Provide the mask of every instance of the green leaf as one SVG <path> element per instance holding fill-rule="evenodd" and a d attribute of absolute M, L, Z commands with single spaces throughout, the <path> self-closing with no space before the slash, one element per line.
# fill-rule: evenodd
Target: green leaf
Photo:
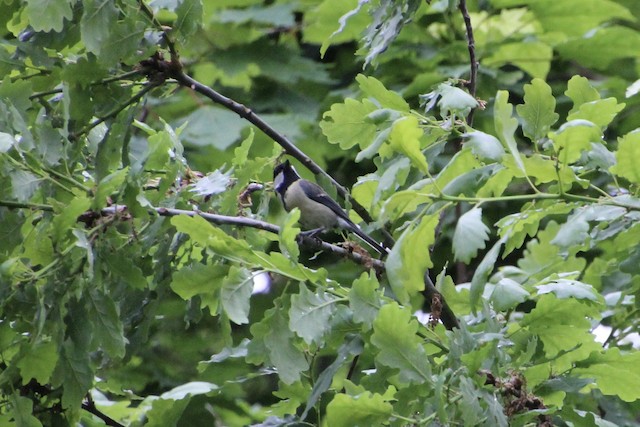
<path fill-rule="evenodd" d="M 578 363 L 572 373 L 584 378 L 594 378 L 598 387 L 603 394 L 617 396 L 625 402 L 632 402 L 640 398 L 640 390 L 637 386 L 640 382 L 640 352 L 636 352 L 628 354 L 621 354 L 620 349 L 615 347 L 606 350 L 600 353 L 594 353 L 587 359 Z"/>
<path fill-rule="evenodd" d="M 320 3 L 315 7 L 310 9 L 305 15 L 305 30 L 303 36 L 305 41 L 315 44 L 321 44 L 320 53 L 323 57 L 329 45 L 343 43 L 355 40 L 359 40 L 362 32 L 370 22 L 370 18 L 365 9 L 360 7 L 358 0 L 328 0 Z"/>
<path fill-rule="evenodd" d="M 309 291 L 304 284 L 300 283 L 300 293 L 291 297 L 291 307 L 289 313 L 289 328 L 294 331 L 309 344 L 316 343 L 321 344 L 325 333 L 330 329 L 330 324 L 329 320 L 335 311 L 337 299 L 319 289 L 315 294 Z"/>
<path fill-rule="evenodd" d="M 494 245 L 487 253 L 476 269 L 471 282 L 470 293 L 470 303 L 471 307 L 474 312 L 480 298 L 483 292 L 489 276 L 495 267 L 495 264 L 500 253 L 500 249 L 505 240 L 504 236 L 494 244 Z"/>
<path fill-rule="evenodd" d="M 104 350 L 113 358 L 120 358 L 124 357 L 125 351 L 125 340 L 123 328 L 118 312 L 118 310 L 112 298 L 97 289 L 94 288 L 89 290 L 88 294 L 89 306 L 89 313 L 94 324 L 94 337 Z"/>
<path fill-rule="evenodd" d="M 554 147 L 559 158 L 565 164 L 570 164 L 575 162 L 580 159 L 584 151 L 590 150 L 592 143 L 599 142 L 602 137 L 600 128 L 593 123 L 585 120 L 573 120 L 562 125 L 557 131 L 550 134 L 550 137 L 553 141 Z"/>
<path fill-rule="evenodd" d="M 82 40 L 88 51 L 93 53 L 99 55 L 104 43 L 108 38 L 112 23 L 116 21 L 118 13 L 114 3 L 103 0 L 85 0 L 83 3 L 83 13 L 80 24 Z"/>
<path fill-rule="evenodd" d="M 466 147 L 470 147 L 473 154 L 479 157 L 483 161 L 497 162 L 501 160 L 505 153 L 504 149 L 500 143 L 500 141 L 492 135 L 487 134 L 479 131 L 475 131 L 463 135 L 467 140 L 464 145 Z"/>
<path fill-rule="evenodd" d="M 417 334 L 419 326 L 417 320 L 413 318 L 409 309 L 400 307 L 396 302 L 382 306 L 373 324 L 374 333 L 371 337 L 371 343 L 377 347 L 379 351 L 376 357 L 376 361 L 385 366 L 399 370 L 398 379 L 404 383 L 421 384 L 431 382 L 431 368 L 421 339 Z"/>
<path fill-rule="evenodd" d="M 567 121 L 571 121 L 580 119 L 588 121 L 598 126 L 602 129 L 606 128 L 613 120 L 618 113 L 624 109 L 625 105 L 624 103 L 618 104 L 616 98 L 607 98 L 605 99 L 600 99 L 584 103 L 579 107 L 577 111 L 573 111 L 567 118 Z"/>
<path fill-rule="evenodd" d="M 380 394 L 374 393 L 363 393 L 356 396 L 351 396 L 344 394 L 337 394 L 327 406 L 327 425 L 334 427 L 343 427 L 366 426 L 382 425 L 387 422 L 393 411 L 393 406 L 383 398 Z"/>
<path fill-rule="evenodd" d="M 553 57 L 553 50 L 548 44 L 535 41 L 526 41 L 528 42 L 506 43 L 500 44 L 495 52 L 483 60 L 483 65 L 498 68 L 507 64 L 513 64 L 529 74 L 533 78 L 545 79 L 549 73 L 551 61 Z"/>
<path fill-rule="evenodd" d="M 519 169 L 526 175 L 527 172 L 517 147 L 516 141 L 514 137 L 515 132 L 518 126 L 518 120 L 512 117 L 513 106 L 508 103 L 508 92 L 502 90 L 497 93 L 494 106 L 494 125 L 499 138 L 509 151 L 513 157 Z"/>
<path fill-rule="evenodd" d="M 367 118 L 369 114 L 378 109 L 374 103 L 366 99 L 361 102 L 348 98 L 342 104 L 332 104 L 331 110 L 323 114 L 323 119 L 320 123 L 320 127 L 330 143 L 337 144 L 343 149 L 347 149 L 357 145 L 363 150 L 372 143 L 376 134 L 376 125 L 370 122 Z"/>
<path fill-rule="evenodd" d="M 471 95 L 467 92 L 448 83 L 440 83 L 434 91 L 424 96 L 424 100 L 430 100 L 427 106 L 427 110 L 431 108 L 431 107 L 436 100 L 441 114 L 444 118 L 451 115 L 464 116 L 468 115 L 470 111 L 478 106 L 478 101 Z"/>
<path fill-rule="evenodd" d="M 268 349 L 270 359 L 277 371 L 280 379 L 286 384 L 292 384 L 300 379 L 301 373 L 309 369 L 309 365 L 303 354 L 293 343 L 294 335 L 282 310 L 276 310 L 269 320 L 270 331 L 264 337 L 264 345 Z"/>
<path fill-rule="evenodd" d="M 562 299 L 570 298 L 583 299 L 594 301 L 598 301 L 598 295 L 593 286 L 579 281 L 566 279 L 556 279 L 547 284 L 537 285 L 538 293 L 539 295 L 550 293 L 555 294 L 557 298 Z"/>
<path fill-rule="evenodd" d="M 288 212 L 284 223 L 280 226 L 279 243 L 281 253 L 290 258 L 292 262 L 297 262 L 300 254 L 300 250 L 297 241 L 297 237 L 300 232 L 300 228 L 294 225 L 297 225 L 300 217 L 300 210 L 295 207 L 292 211 Z"/>
<path fill-rule="evenodd" d="M 514 280 L 507 278 L 502 278 L 495 286 L 490 298 L 494 308 L 497 311 L 505 311 L 514 308 L 516 305 L 525 301 L 530 298 L 530 293 Z"/>
<path fill-rule="evenodd" d="M 583 104 L 600 99 L 600 95 L 596 89 L 591 85 L 586 77 L 576 75 L 569 80 L 567 89 L 565 93 L 573 102 L 573 106 L 569 114 L 576 112 Z"/>
<path fill-rule="evenodd" d="M 380 81 L 373 77 L 357 74 L 356 79 L 360 88 L 364 94 L 378 101 L 381 107 L 401 111 L 407 113 L 410 111 L 409 105 L 400 94 L 387 89 Z"/>
<path fill-rule="evenodd" d="M 24 356 L 18 361 L 16 365 L 20 370 L 24 386 L 32 379 L 34 379 L 41 384 L 48 384 L 59 359 L 58 348 L 55 342 L 51 341 L 39 342 L 29 348 Z"/>
<path fill-rule="evenodd" d="M 555 111 L 556 102 L 549 85 L 543 80 L 537 78 L 532 80 L 531 84 L 524 86 L 525 93 L 524 98 L 525 103 L 516 107 L 518 113 L 524 121 L 522 128 L 524 135 L 535 142 L 545 137 L 553 124 L 557 121 L 559 116 Z"/>
<path fill-rule="evenodd" d="M 640 168 L 638 168 L 637 161 L 640 157 L 640 131 L 635 130 L 618 139 L 618 149 L 615 154 L 617 164 L 611 167 L 610 170 L 613 174 L 626 179 L 635 184 L 640 184 Z"/>
<path fill-rule="evenodd" d="M 453 249 L 456 260 L 464 263 L 468 263 L 476 256 L 479 249 L 484 249 L 486 246 L 485 242 L 489 239 L 488 233 L 489 229 L 482 221 L 482 209 L 476 207 L 463 214 L 457 222 L 453 237 Z"/>
<path fill-rule="evenodd" d="M 353 335 L 347 337 L 346 341 L 338 348 L 336 359 L 328 366 L 324 369 L 315 382 L 306 404 L 305 409 L 300 418 L 304 420 L 309 411 L 314 407 L 324 392 L 326 392 L 330 387 L 334 377 L 341 367 L 348 363 L 350 359 L 361 354 L 363 350 L 363 344 L 359 336 Z"/>
<path fill-rule="evenodd" d="M 21 170 L 15 170 L 10 175 L 11 181 L 12 197 L 22 202 L 28 201 L 33 195 L 38 188 L 41 180 L 39 177 L 30 172 Z"/>
<path fill-rule="evenodd" d="M 223 172 L 219 169 L 214 171 L 201 178 L 191 186 L 190 191 L 199 196 L 209 196 L 219 194 L 226 191 L 231 184 L 231 177 L 233 170 L 230 168 L 227 172 Z"/>
<path fill-rule="evenodd" d="M 428 173 L 428 165 L 425 157 L 421 150 L 420 143 L 420 139 L 423 135 L 423 132 L 419 125 L 418 119 L 414 116 L 409 116 L 396 120 L 394 123 L 389 138 L 389 144 L 392 149 L 407 156 L 414 167 L 418 168 L 424 174 Z"/>
<path fill-rule="evenodd" d="M 201 307 L 207 307 L 214 316 L 218 311 L 218 305 L 219 301 L 218 288 L 226 276 L 228 271 L 226 267 L 216 264 L 206 264 L 196 263 L 192 265 L 183 267 L 173 275 L 173 279 L 171 283 L 171 289 L 182 298 L 186 300 L 190 299 L 197 295 L 201 297 Z"/>
<path fill-rule="evenodd" d="M 53 239 L 52 238 L 54 244 L 58 244 L 67 236 L 71 230 L 77 223 L 78 216 L 88 210 L 91 204 L 91 201 L 85 197 L 75 197 L 65 206 L 61 206 L 59 212 L 56 208 L 56 214 L 52 221 Z"/>
<path fill-rule="evenodd" d="M 359 278 L 354 281 L 349 292 L 349 303 L 353 313 L 353 318 L 354 322 L 363 323 L 369 330 L 382 304 L 380 292 L 380 286 L 376 277 L 373 273 L 365 273 L 363 272 Z"/>
<path fill-rule="evenodd" d="M 195 33 L 202 25 L 203 13 L 203 7 L 202 0 L 182 0 L 176 10 L 177 16 L 176 20 L 174 24 L 174 29 L 178 30 L 185 39 Z"/>
<path fill-rule="evenodd" d="M 15 139 L 11 134 L 3 132 L 0 132 L 0 153 L 5 153 L 8 151 L 17 143 Z"/>
<path fill-rule="evenodd" d="M 594 316 L 597 311 L 574 299 L 559 299 L 550 293 L 539 298 L 534 309 L 523 317 L 521 325 L 537 336 L 543 342 L 545 354 L 549 358 L 553 358 L 563 351 L 568 351 L 585 344 L 592 344 L 595 336 L 590 333 L 591 324 L 589 318 Z"/>
<path fill-rule="evenodd" d="M 248 269 L 232 266 L 229 270 L 228 274 L 223 280 L 220 294 L 223 308 L 230 320 L 237 324 L 244 324 L 249 323 L 250 298 L 252 293 L 254 284 L 253 280 L 254 276 Z"/>
<path fill-rule="evenodd" d="M 574 60 L 584 66 L 594 68 L 598 70 L 606 70 L 614 61 L 625 58 L 631 58 L 635 57 L 634 49 L 640 44 L 640 33 L 630 28 L 616 25 L 612 25 L 604 28 L 596 28 L 590 31 L 584 37 L 571 39 L 556 46 L 555 49 L 564 57 L 570 60 Z M 595 56 L 593 52 L 599 52 Z"/>
<path fill-rule="evenodd" d="M 13 415 L 13 421 L 17 427 L 42 427 L 41 423 L 37 418 L 33 416 L 33 402 L 30 398 L 21 396 L 15 391 L 11 396 L 10 400 L 12 408 L 11 414 Z"/>
<path fill-rule="evenodd" d="M 438 219 L 438 215 L 424 215 L 417 225 L 413 224 L 405 230 L 392 249 L 386 260 L 386 269 L 391 287 L 399 301 L 403 303 L 408 303 L 411 297 L 424 289 L 424 275 L 427 269 L 433 266 L 430 256 L 429 249 L 435 238 L 434 234 Z"/>
<path fill-rule="evenodd" d="M 67 0 L 27 0 L 26 12 L 31 26 L 35 31 L 51 32 L 49 31 L 61 32 L 64 27 L 64 19 L 70 20 L 73 15 L 71 2 Z"/>
<path fill-rule="evenodd" d="M 90 356 L 87 351 L 76 346 L 69 342 L 65 342 L 64 349 L 60 356 L 60 359 L 56 371 L 55 376 L 62 379 L 55 381 L 63 386 L 62 404 L 64 408 L 79 408 L 81 403 L 90 387 L 93 383 L 94 375 L 91 368 Z"/>

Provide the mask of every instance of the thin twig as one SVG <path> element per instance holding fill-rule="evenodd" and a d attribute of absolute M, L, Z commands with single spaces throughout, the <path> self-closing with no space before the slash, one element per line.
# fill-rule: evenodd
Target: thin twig
<path fill-rule="evenodd" d="M 137 93 L 129 99 L 129 100 L 103 116 L 97 119 L 79 131 L 71 135 L 71 139 L 75 139 L 82 135 L 87 133 L 97 126 L 110 118 L 117 116 L 118 114 L 130 105 L 134 104 L 147 94 L 151 90 L 158 86 L 158 83 L 150 82 Z"/>
<path fill-rule="evenodd" d="M 472 24 L 471 23 L 471 19 L 466 4 L 466 0 L 459 0 L 459 9 L 462 15 L 465 25 L 470 64 L 470 77 L 468 87 L 470 94 L 475 97 L 477 88 L 477 76 L 478 64 L 475 52 L 475 43 Z M 473 117 L 475 109 L 472 108 L 466 120 L 471 127 L 473 121 Z"/>
<path fill-rule="evenodd" d="M 95 404 L 89 393 L 87 396 L 87 401 L 82 403 L 82 409 L 94 415 L 103 421 L 107 426 L 116 427 L 125 427 L 124 425 L 118 422 L 99 410 L 95 405 Z"/>

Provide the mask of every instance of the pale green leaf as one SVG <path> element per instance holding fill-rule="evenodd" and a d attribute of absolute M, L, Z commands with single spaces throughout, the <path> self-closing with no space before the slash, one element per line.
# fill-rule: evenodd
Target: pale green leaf
<path fill-rule="evenodd" d="M 374 274 L 370 273 L 368 274 L 363 272 L 359 278 L 354 281 L 349 292 L 349 303 L 353 313 L 353 317 L 354 321 L 364 324 L 370 328 L 382 304 L 378 280 Z"/>
<path fill-rule="evenodd" d="M 590 121 L 582 120 L 575 120 L 564 123 L 556 132 L 551 132 L 550 137 L 553 141 L 554 147 L 559 158 L 565 164 L 570 164 L 579 160 L 583 152 L 591 149 L 591 144 L 600 141 L 602 137 L 600 128 Z"/>
<path fill-rule="evenodd" d="M 302 338 L 309 344 L 314 343 L 321 343 L 324 335 L 330 327 L 330 319 L 336 308 L 336 298 L 319 289 L 316 293 L 310 292 L 304 284 L 300 284 L 300 293 L 291 297 L 291 307 L 289 313 L 289 328 Z"/>
<path fill-rule="evenodd" d="M 379 351 L 376 357 L 377 363 L 399 370 L 398 375 L 399 381 L 407 383 L 420 384 L 431 382 L 431 368 L 421 339 L 417 334 L 419 326 L 417 320 L 413 318 L 409 309 L 400 307 L 397 303 L 391 303 L 381 307 L 373 325 L 374 332 L 371 338 L 372 344 L 376 346 Z"/>
<path fill-rule="evenodd" d="M 618 149 L 615 154 L 617 164 L 611 167 L 610 171 L 616 175 L 624 178 L 635 184 L 640 184 L 640 169 L 638 166 L 638 159 L 640 159 L 640 131 L 636 130 L 629 133 L 618 139 Z"/>
<path fill-rule="evenodd" d="M 26 10 L 30 26 L 36 31 L 42 31 L 47 32 L 52 31 L 59 32 L 63 31 L 65 19 L 69 20 L 73 17 L 72 4 L 69 0 L 28 0 Z"/>
<path fill-rule="evenodd" d="M 560 299 L 566 298 L 587 299 L 593 301 L 598 301 L 598 296 L 597 292 L 591 285 L 574 280 L 562 279 L 557 279 L 547 284 L 537 285 L 538 294 L 554 293 Z"/>
<path fill-rule="evenodd" d="M 419 124 L 418 119 L 414 116 L 407 116 L 396 121 L 393 125 L 389 138 L 389 143 L 392 149 L 405 155 L 409 158 L 413 166 L 417 168 L 423 173 L 428 173 L 428 165 L 425 157 L 421 150 L 420 139 L 424 133 Z"/>
<path fill-rule="evenodd" d="M 614 61 L 625 58 L 633 58 L 637 56 L 636 52 L 636 48 L 640 43 L 640 33 L 630 28 L 616 25 L 593 29 L 584 36 L 579 38 L 574 38 L 556 46 L 557 51 L 565 58 L 576 61 L 584 66 L 593 68 L 597 70 L 606 70 Z M 592 54 L 597 51 L 599 54 Z"/>
<path fill-rule="evenodd" d="M 640 399 L 640 388 L 637 387 L 640 382 L 640 352 L 635 352 L 628 354 L 621 354 L 620 349 L 615 347 L 606 350 L 601 353 L 593 353 L 588 359 L 578 363 L 577 368 L 573 370 L 573 373 L 584 378 L 594 378 L 598 387 L 603 394 L 608 395 L 617 396 L 625 402 L 632 402 Z"/>
<path fill-rule="evenodd" d="M 417 225 L 412 225 L 405 230 L 392 249 L 386 260 L 386 269 L 391 287 L 399 301 L 406 304 L 411 297 L 424 289 L 424 275 L 427 269 L 433 266 L 430 256 L 429 249 L 435 238 L 434 233 L 438 220 L 438 215 L 424 215 Z"/>
<path fill-rule="evenodd" d="M 378 80 L 376 78 L 359 74 L 356 78 L 360 88 L 365 95 L 376 100 L 380 105 L 382 107 L 409 113 L 410 108 L 408 104 L 401 95 L 388 89 Z"/>
<path fill-rule="evenodd" d="M 16 391 L 11 396 L 10 402 L 12 409 L 11 414 L 13 418 L 11 424 L 6 425 L 12 425 L 15 423 L 16 427 L 42 427 L 41 423 L 33 414 L 33 400 L 28 397 L 20 396 Z"/>
<path fill-rule="evenodd" d="M 367 120 L 367 116 L 378 108 L 374 103 L 366 99 L 361 102 L 348 98 L 343 103 L 337 104 L 333 104 L 329 112 L 324 112 L 320 127 L 330 143 L 339 144 L 341 149 L 347 149 L 357 145 L 363 150 L 372 143 L 376 135 L 376 125 Z"/>
<path fill-rule="evenodd" d="M 577 112 L 583 104 L 600 99 L 600 95 L 596 89 L 592 86 L 586 77 L 575 75 L 569 80 L 567 89 L 565 93 L 573 102 L 573 106 L 570 112 L 571 113 Z"/>
<path fill-rule="evenodd" d="M 82 40 L 89 52 L 99 55 L 103 44 L 108 38 L 112 23 L 117 19 L 118 11 L 113 2 L 105 0 L 85 0 L 83 3 L 83 14 L 80 23 L 81 34 Z"/>
<path fill-rule="evenodd" d="M 463 135 L 467 140 L 464 145 L 466 147 L 470 147 L 474 155 L 478 156 L 481 160 L 486 161 L 497 162 L 501 160 L 505 153 L 504 149 L 500 143 L 500 141 L 492 135 L 487 134 L 479 131 L 475 131 Z"/>
<path fill-rule="evenodd" d="M 276 311 L 271 318 L 269 322 L 270 330 L 264 337 L 264 343 L 269 352 L 269 356 L 278 373 L 280 379 L 286 384 L 291 384 L 299 380 L 302 372 L 308 369 L 309 365 L 302 352 L 293 345 L 294 333 L 290 328 L 289 323 L 282 311 Z"/>
<path fill-rule="evenodd" d="M 23 384 L 27 384 L 31 379 L 35 379 L 39 384 L 48 384 L 55 368 L 59 357 L 57 345 L 51 341 L 47 342 L 40 342 L 32 346 L 20 360 L 15 364 L 20 370 L 23 381 Z"/>
<path fill-rule="evenodd" d="M 531 77 L 545 79 L 550 69 L 551 61 L 553 57 L 553 50 L 549 45 L 541 42 L 531 41 L 526 42 L 508 43 L 500 44 L 495 52 L 483 60 L 483 65 L 497 68 L 507 64 L 513 64 L 529 74 Z"/>
<path fill-rule="evenodd" d="M 519 152 L 514 135 L 518 125 L 518 121 L 512 116 L 513 106 L 508 103 L 508 97 L 509 95 L 507 91 L 498 91 L 495 101 L 494 108 L 494 125 L 499 138 L 505 144 L 521 171 L 526 175 L 527 172 Z"/>
<path fill-rule="evenodd" d="M 327 425 L 334 427 L 343 427 L 366 426 L 382 425 L 387 422 L 393 411 L 393 406 L 379 394 L 375 393 L 364 393 L 356 396 L 351 396 L 344 394 L 337 394 L 327 406 Z"/>
<path fill-rule="evenodd" d="M 619 104 L 615 98 L 605 98 L 583 103 L 578 109 L 577 111 L 573 111 L 567 118 L 567 121 L 582 119 L 593 123 L 603 129 L 607 127 L 611 123 L 618 113 L 624 109 L 625 106 L 624 102 Z"/>
<path fill-rule="evenodd" d="M 487 246 L 485 242 L 489 239 L 488 233 L 489 229 L 482 221 L 482 209 L 476 207 L 463 214 L 457 222 L 453 237 L 453 249 L 456 260 L 465 263 L 469 263 L 477 254 L 479 249 L 483 249 Z"/>
<path fill-rule="evenodd" d="M 591 325 L 589 318 L 594 316 L 597 311 L 581 302 L 574 299 L 559 299 L 550 293 L 539 297 L 535 308 L 530 312 L 524 315 L 521 325 L 539 337 L 543 344 L 545 353 L 548 358 L 553 358 L 561 352 L 571 350 L 583 344 L 592 344 L 595 336 L 590 333 Z"/>
<path fill-rule="evenodd" d="M 504 236 L 494 244 L 494 245 L 487 253 L 476 269 L 471 281 L 470 294 L 470 304 L 473 311 L 475 312 L 477 305 L 487 283 L 487 279 L 495 267 L 495 264 L 499 256 L 501 247 L 505 240 Z"/>
<path fill-rule="evenodd" d="M 559 116 L 555 111 L 556 102 L 550 87 L 544 80 L 536 78 L 529 84 L 524 86 L 525 93 L 524 98 L 525 103 L 516 107 L 518 113 L 524 121 L 522 128 L 524 135 L 535 142 L 545 137 L 553 124 L 557 121 Z"/>
<path fill-rule="evenodd" d="M 228 275 L 223 279 L 220 294 L 223 309 L 231 321 L 237 324 L 245 324 L 249 322 L 250 299 L 253 289 L 253 281 L 254 275 L 246 269 L 236 266 L 232 266 L 229 270 Z M 212 290 L 218 286 L 213 285 Z"/>
<path fill-rule="evenodd" d="M 495 286 L 491 295 L 490 299 L 496 311 L 505 311 L 514 307 L 518 304 L 524 302 L 530 297 L 530 293 L 514 280 L 507 278 L 502 278 Z"/>

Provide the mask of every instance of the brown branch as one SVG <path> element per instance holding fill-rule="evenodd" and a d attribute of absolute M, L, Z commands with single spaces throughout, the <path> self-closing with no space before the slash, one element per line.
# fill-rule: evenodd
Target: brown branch
<path fill-rule="evenodd" d="M 433 307 L 435 300 L 438 304 L 438 316 L 445 327 L 449 330 L 460 327 L 458 320 L 442 295 L 437 289 L 430 277 L 428 270 L 424 276 L 424 281 L 425 287 L 423 294 L 429 307 L 433 312 L 435 307 Z"/>
<path fill-rule="evenodd" d="M 102 420 L 107 426 L 116 427 L 126 427 L 122 424 L 113 419 L 101 411 L 96 407 L 94 402 L 89 393 L 86 397 L 86 402 L 82 402 L 82 409 L 92 414 Z"/>

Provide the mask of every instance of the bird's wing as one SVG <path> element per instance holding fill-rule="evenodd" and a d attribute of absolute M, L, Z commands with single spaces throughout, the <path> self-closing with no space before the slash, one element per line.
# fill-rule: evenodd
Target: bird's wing
<path fill-rule="evenodd" d="M 319 185 L 307 180 L 300 180 L 299 185 L 304 192 L 310 199 L 331 209 L 337 216 L 350 223 L 353 224 L 344 209 L 322 189 Z"/>

